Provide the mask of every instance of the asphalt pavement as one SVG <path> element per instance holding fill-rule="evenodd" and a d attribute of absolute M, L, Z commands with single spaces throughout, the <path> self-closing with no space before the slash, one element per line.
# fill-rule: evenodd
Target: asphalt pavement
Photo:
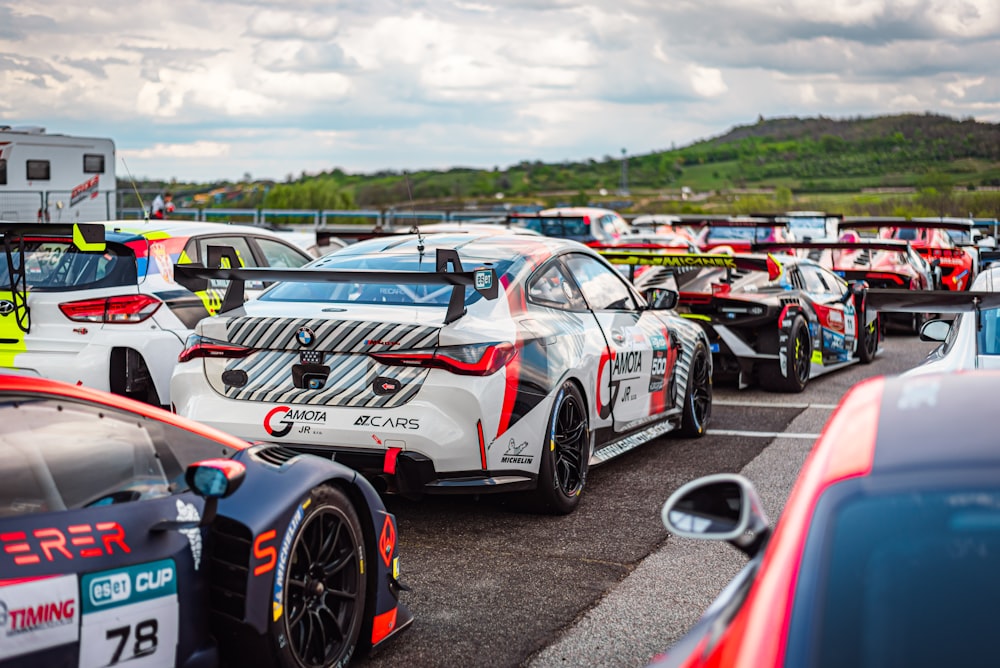
<path fill-rule="evenodd" d="M 417 503 L 389 497 L 386 504 L 398 516 L 402 579 L 413 588 L 402 596 L 416 617 L 413 626 L 359 666 L 640 666 L 681 637 L 746 560 L 726 544 L 669 538 L 659 519 L 661 505 L 674 489 L 694 478 L 714 472 L 743 472 L 757 485 L 768 514 L 776 520 L 804 458 L 838 400 L 854 383 L 873 375 L 898 373 L 917 364 L 933 346 L 910 337 L 889 337 L 883 353 L 870 365 L 855 365 L 812 381 L 803 394 L 789 395 L 716 387 L 715 410 L 708 434 L 700 439 L 661 438 L 592 470 L 579 509 L 565 518 L 526 514 L 502 497 L 429 497 Z"/>

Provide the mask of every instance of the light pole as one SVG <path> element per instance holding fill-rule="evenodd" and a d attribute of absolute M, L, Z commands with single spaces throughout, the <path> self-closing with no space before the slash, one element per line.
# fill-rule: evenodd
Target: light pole
<path fill-rule="evenodd" d="M 621 151 L 622 155 L 621 172 L 621 176 L 620 195 L 628 195 L 627 165 L 626 149 L 622 147 Z"/>

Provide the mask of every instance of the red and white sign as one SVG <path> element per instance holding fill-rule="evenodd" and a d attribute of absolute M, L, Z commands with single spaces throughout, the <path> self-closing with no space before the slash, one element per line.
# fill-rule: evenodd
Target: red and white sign
<path fill-rule="evenodd" d="M 0 587 L 0 661 L 61 645 L 77 642 L 78 638 L 80 608 L 76 575 L 69 575 L 44 578 Z"/>
<path fill-rule="evenodd" d="M 74 206 L 89 197 L 94 198 L 98 196 L 99 180 L 99 175 L 95 175 L 83 183 L 75 187 L 72 191 L 70 199 L 70 206 Z"/>

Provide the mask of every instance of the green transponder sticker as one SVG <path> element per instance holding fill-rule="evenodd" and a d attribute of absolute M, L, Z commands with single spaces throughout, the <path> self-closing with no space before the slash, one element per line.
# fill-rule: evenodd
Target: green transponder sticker
<path fill-rule="evenodd" d="M 475 281 L 475 290 L 488 290 L 492 288 L 493 282 L 493 272 L 489 270 L 477 270 L 474 275 Z"/>
<path fill-rule="evenodd" d="M 167 559 L 158 561 L 84 575 L 81 580 L 82 613 L 85 614 L 166 596 L 177 595 L 176 570 L 173 560 Z"/>
<path fill-rule="evenodd" d="M 80 250 L 102 252 L 106 250 L 106 245 L 103 226 L 91 225 L 84 227 L 80 224 L 73 224 L 73 245 Z"/>

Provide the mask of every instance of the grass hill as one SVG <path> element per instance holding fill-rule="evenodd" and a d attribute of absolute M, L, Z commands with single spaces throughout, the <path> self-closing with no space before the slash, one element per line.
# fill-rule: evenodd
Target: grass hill
<path fill-rule="evenodd" d="M 627 156 L 628 208 L 633 211 L 665 211 L 785 208 L 803 205 L 853 213 L 903 214 L 1000 216 L 1000 192 L 989 192 L 1000 188 L 1000 125 L 928 113 L 856 118 L 760 118 L 754 123 L 735 127 L 724 134 L 683 147 Z M 417 207 L 459 208 L 497 204 L 500 192 L 505 202 L 555 205 L 622 200 L 622 159 L 608 155 L 598 160 L 556 163 L 525 161 L 506 168 L 393 171 L 352 175 L 336 169 L 275 184 L 233 184 L 236 193 L 226 198 L 226 206 L 255 206 L 306 209 Z M 747 191 L 765 192 L 755 200 Z M 960 193 L 975 193 L 972 200 Z"/>

